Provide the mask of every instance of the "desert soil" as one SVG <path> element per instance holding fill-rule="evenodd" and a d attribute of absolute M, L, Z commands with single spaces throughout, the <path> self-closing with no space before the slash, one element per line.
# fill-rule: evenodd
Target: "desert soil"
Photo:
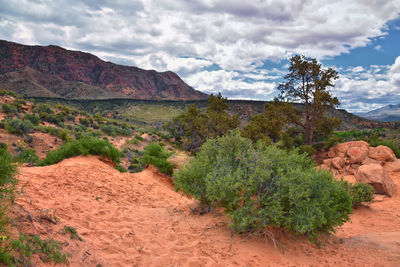
<path fill-rule="evenodd" d="M 121 173 L 95 156 L 79 157 L 67 159 L 55 165 L 43 167 L 22 167 L 18 178 L 25 192 L 18 198 L 13 212 L 21 231 L 32 234 L 39 234 L 43 238 L 50 236 L 62 243 L 64 251 L 71 254 L 69 266 L 400 266 L 400 173 L 391 173 L 399 192 L 393 198 L 385 198 L 366 207 L 359 207 L 351 217 L 351 222 L 346 223 L 334 236 L 324 238 L 321 247 L 309 242 L 306 237 L 295 236 L 279 231 L 274 231 L 275 247 L 271 239 L 260 234 L 255 236 L 240 236 L 231 233 L 227 227 L 228 221 L 221 210 L 202 215 L 192 212 L 197 205 L 195 201 L 175 191 L 169 179 L 148 168 L 138 174 Z M 62 231 L 65 226 L 75 227 L 83 240 L 72 239 Z M 34 258 L 36 266 L 51 266 L 53 265 Z"/>

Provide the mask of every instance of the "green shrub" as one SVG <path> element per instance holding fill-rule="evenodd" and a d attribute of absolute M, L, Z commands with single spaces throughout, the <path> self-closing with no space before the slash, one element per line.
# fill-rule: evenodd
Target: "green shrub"
<path fill-rule="evenodd" d="M 46 104 L 42 103 L 41 103 L 38 108 L 38 111 L 44 113 L 51 114 L 55 113 L 54 112 L 50 106 Z"/>
<path fill-rule="evenodd" d="M 20 95 L 12 91 L 8 90 L 0 90 L 0 96 L 7 95 L 12 96 L 16 98 L 22 97 Z"/>
<path fill-rule="evenodd" d="M 9 245 L 2 247 L 2 251 L 0 251 L 0 261 L 10 266 L 31 266 L 30 258 L 33 254 L 37 254 L 43 262 L 47 262 L 52 261 L 56 263 L 68 263 L 67 255 L 62 253 L 60 244 L 55 240 L 51 238 L 47 238 L 46 240 L 42 240 L 38 235 L 31 236 L 20 233 L 19 239 L 15 240 L 8 240 Z"/>
<path fill-rule="evenodd" d="M 35 164 L 37 163 L 39 159 L 36 153 L 35 149 L 21 149 L 20 153 L 15 157 L 15 160 L 22 163 L 28 163 Z"/>
<path fill-rule="evenodd" d="M 56 114 L 51 114 L 43 112 L 40 112 L 39 115 L 40 119 L 47 122 L 57 124 L 55 125 L 59 125 L 64 121 L 64 117 L 62 115 Z"/>
<path fill-rule="evenodd" d="M 317 237 L 319 232 L 334 232 L 336 226 L 340 226 L 349 219 L 349 215 L 352 211 L 351 206 L 351 197 L 346 191 L 342 183 L 336 181 L 328 171 L 314 169 L 314 164 L 305 154 L 298 154 L 298 150 L 286 151 L 279 149 L 276 145 L 268 146 L 260 142 L 254 147 L 249 139 L 241 137 L 239 132 L 235 131 L 225 136 L 214 139 L 210 139 L 202 145 L 200 150 L 187 166 L 180 169 L 174 176 L 174 183 L 177 189 L 194 196 L 204 204 L 211 206 L 223 207 L 231 219 L 231 227 L 239 233 L 261 229 L 267 226 L 281 227 L 292 231 L 297 234 L 308 234 L 311 240 Z"/>
<path fill-rule="evenodd" d="M 46 154 L 46 158 L 41 161 L 40 164 L 41 166 L 50 165 L 57 163 L 64 159 L 80 155 L 98 155 L 106 157 L 110 159 L 117 164 L 121 161 L 120 160 L 121 153 L 107 141 L 100 139 L 92 137 L 84 137 L 84 138 L 74 141 L 65 144 L 57 148 L 56 150 L 50 151 Z"/>
<path fill-rule="evenodd" d="M 311 156 L 316 153 L 316 151 L 312 146 L 308 145 L 302 145 L 299 147 L 299 151 L 308 155 L 309 156 Z"/>
<path fill-rule="evenodd" d="M 6 119 L 4 122 L 5 128 L 8 132 L 14 134 L 21 135 L 21 136 L 32 132 L 34 128 L 33 124 L 28 120 L 12 119 Z"/>
<path fill-rule="evenodd" d="M 58 134 L 59 129 L 51 126 L 39 126 L 39 130 L 45 133 L 49 133 L 50 135 L 57 136 Z"/>
<path fill-rule="evenodd" d="M 143 155 L 140 159 L 140 162 L 145 165 L 147 164 L 151 164 L 155 166 L 159 169 L 160 172 L 170 175 L 172 174 L 174 166 L 166 160 L 173 154 L 166 151 L 165 152 L 165 148 L 155 143 L 149 143 L 145 148 Z"/>
<path fill-rule="evenodd" d="M 86 118 L 79 118 L 79 123 L 85 126 L 89 126 L 92 122 L 93 124 L 93 121 Z"/>
<path fill-rule="evenodd" d="M 10 154 L 7 150 L 7 148 L 6 144 L 0 144 L 0 187 L 2 187 L 8 184 L 12 184 L 16 181 L 14 177 L 17 171 L 17 168 L 15 164 L 13 164 L 13 160 L 11 155 Z"/>
<path fill-rule="evenodd" d="M 24 119 L 25 120 L 29 120 L 33 125 L 38 126 L 40 121 L 39 117 L 33 114 L 25 114 Z"/>
<path fill-rule="evenodd" d="M 137 134 L 133 137 L 136 139 L 140 141 L 144 141 L 144 139 L 141 135 Z"/>
<path fill-rule="evenodd" d="M 119 165 L 116 165 L 115 167 L 118 171 L 123 172 L 127 172 L 127 170 L 123 167 Z"/>
<path fill-rule="evenodd" d="M 106 134 L 110 136 L 114 137 L 118 135 L 129 136 L 131 133 L 132 132 L 128 129 L 120 128 L 120 127 L 109 124 L 101 124 L 103 125 L 99 125 L 100 129 Z"/>
<path fill-rule="evenodd" d="M 15 114 L 19 111 L 18 110 L 17 106 L 14 105 L 2 104 L 2 111 L 7 114 Z"/>
<path fill-rule="evenodd" d="M 346 181 L 342 181 L 343 184 L 347 191 L 351 196 L 352 200 L 352 206 L 356 208 L 356 207 L 360 206 L 361 203 L 368 203 L 372 202 L 374 195 L 374 189 L 371 185 L 364 183 L 357 183 L 353 185 L 349 183 Z"/>
<path fill-rule="evenodd" d="M 128 142 L 134 145 L 138 145 L 140 142 L 141 141 L 135 138 L 132 139 L 128 141 Z"/>

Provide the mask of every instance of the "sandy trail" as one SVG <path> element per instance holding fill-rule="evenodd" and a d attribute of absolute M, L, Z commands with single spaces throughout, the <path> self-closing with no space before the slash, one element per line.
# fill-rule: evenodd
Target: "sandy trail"
<path fill-rule="evenodd" d="M 94 156 L 80 157 L 65 160 L 55 165 L 44 167 L 21 167 L 19 178 L 25 192 L 17 201 L 14 215 L 20 223 L 22 230 L 27 233 L 37 233 L 44 237 L 49 235 L 62 243 L 65 252 L 71 253 L 70 266 L 400 266 L 400 192 L 392 198 L 372 204 L 370 208 L 362 207 L 352 215 L 352 222 L 347 224 L 334 236 L 327 239 L 321 248 L 309 243 L 305 237 L 298 237 L 278 232 L 275 236 L 279 244 L 276 249 L 269 239 L 260 237 L 250 238 L 231 234 L 227 226 L 227 221 L 222 212 L 214 212 L 200 216 L 192 213 L 190 209 L 196 205 L 194 201 L 174 191 L 172 186 L 166 179 L 148 169 L 136 174 L 120 173 Z M 62 233 L 63 226 L 71 226 L 76 228 L 83 241 L 71 240 L 69 236 Z M 55 216 L 60 220 L 55 224 L 45 219 L 49 214 L 53 214 L 56 209 Z M 400 173 L 392 175 L 397 186 L 400 182 Z M 36 261 L 37 266 L 52 266 Z"/>

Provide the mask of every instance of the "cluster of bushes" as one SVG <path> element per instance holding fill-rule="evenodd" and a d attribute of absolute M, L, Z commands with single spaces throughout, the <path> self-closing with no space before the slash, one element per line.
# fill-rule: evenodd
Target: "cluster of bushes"
<path fill-rule="evenodd" d="M 115 137 L 116 136 L 120 135 L 124 136 L 128 136 L 132 134 L 132 131 L 128 128 L 125 127 L 125 128 L 118 126 L 117 126 L 110 124 L 100 124 L 99 126 L 101 130 L 102 131 L 107 135 Z"/>
<path fill-rule="evenodd" d="M 57 128 L 50 126 L 39 126 L 38 129 L 43 132 L 45 133 L 49 133 L 49 134 L 59 138 L 63 140 L 65 142 L 71 141 L 73 139 L 68 135 L 68 131 L 64 129 Z"/>
<path fill-rule="evenodd" d="M 248 139 L 241 137 L 239 131 L 234 131 L 225 136 L 209 140 L 201 146 L 200 150 L 187 166 L 182 168 L 174 174 L 174 183 L 177 189 L 193 196 L 206 206 L 213 207 L 224 207 L 226 212 L 231 219 L 231 227 L 239 233 L 262 229 L 267 226 L 280 227 L 290 230 L 297 234 L 308 234 L 311 240 L 316 238 L 319 232 L 334 232 L 336 227 L 349 220 L 349 216 L 352 212 L 352 197 L 349 193 L 352 189 L 334 178 L 331 173 L 324 170 L 317 170 L 307 155 L 299 153 L 298 150 L 285 151 L 274 145 L 266 146 L 264 142 L 259 142 L 255 145 Z"/>
<path fill-rule="evenodd" d="M 3 112 L 9 115 L 14 115 L 18 113 L 19 111 L 19 106 L 14 104 L 2 104 L 2 112 Z"/>

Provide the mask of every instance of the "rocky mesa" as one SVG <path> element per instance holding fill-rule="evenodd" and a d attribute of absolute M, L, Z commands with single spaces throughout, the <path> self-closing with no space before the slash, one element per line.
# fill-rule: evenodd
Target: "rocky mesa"
<path fill-rule="evenodd" d="M 164 72 L 158 72 L 154 70 L 144 70 L 140 68 L 120 65 L 104 61 L 94 55 L 78 51 L 72 51 L 56 46 L 31 46 L 0 40 L 0 88 L 14 91 L 20 94 L 36 97 L 56 97 L 70 99 L 112 99 L 118 98 L 160 100 L 192 100 L 205 99 L 207 95 L 190 87 L 176 74 L 170 71 Z"/>

